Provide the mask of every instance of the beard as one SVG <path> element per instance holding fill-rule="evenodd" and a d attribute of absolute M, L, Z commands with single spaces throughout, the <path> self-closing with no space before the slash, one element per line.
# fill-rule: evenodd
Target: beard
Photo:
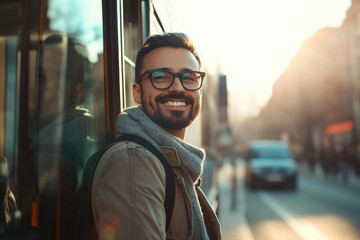
<path fill-rule="evenodd" d="M 193 121 L 198 114 L 200 110 L 200 104 L 195 104 L 193 99 L 189 97 L 182 94 L 176 94 L 172 93 L 166 95 L 155 98 L 155 103 L 147 102 L 142 98 L 141 103 L 143 108 L 145 112 L 149 117 L 149 118 L 161 127 L 165 129 L 173 129 L 177 130 L 185 128 L 189 126 Z M 189 104 L 191 105 L 191 109 L 187 115 L 184 110 L 164 110 L 159 106 L 162 99 L 167 99 L 165 98 L 183 99 Z M 153 109 L 151 112 L 151 108 Z"/>
<path fill-rule="evenodd" d="M 184 116 L 184 111 L 177 111 L 173 110 L 166 114 L 157 108 L 154 113 L 150 117 L 153 121 L 163 128 L 166 129 L 181 129 L 185 128 L 191 124 L 195 117 L 193 115 L 193 107 L 187 115 L 188 116 Z"/>

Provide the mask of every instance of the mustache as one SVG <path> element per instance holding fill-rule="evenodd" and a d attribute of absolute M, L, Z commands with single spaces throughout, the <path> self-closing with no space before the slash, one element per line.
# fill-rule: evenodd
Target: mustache
<path fill-rule="evenodd" d="M 169 93 L 169 94 L 158 96 L 155 98 L 155 101 L 163 101 L 169 99 L 182 99 L 189 103 L 193 103 L 195 101 L 192 98 L 180 93 Z"/>

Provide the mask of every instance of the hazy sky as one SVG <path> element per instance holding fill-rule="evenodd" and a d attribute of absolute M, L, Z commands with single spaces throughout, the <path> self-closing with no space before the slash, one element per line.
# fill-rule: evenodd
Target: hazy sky
<path fill-rule="evenodd" d="M 205 64 L 215 70 L 216 63 L 220 66 L 222 73 L 228 76 L 228 91 L 230 98 L 230 111 L 236 108 L 236 115 L 241 117 L 258 112 L 261 106 L 265 105 L 271 94 L 273 83 L 286 68 L 290 59 L 296 52 L 301 42 L 324 26 L 339 27 L 342 22 L 351 3 L 351 0 L 173 0 L 174 7 L 178 9 L 175 14 L 179 21 L 176 30 L 186 32 L 194 41 Z"/>

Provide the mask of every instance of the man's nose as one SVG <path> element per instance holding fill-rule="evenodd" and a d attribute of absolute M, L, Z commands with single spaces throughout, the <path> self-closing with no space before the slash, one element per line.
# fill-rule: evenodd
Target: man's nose
<path fill-rule="evenodd" d="M 170 85 L 169 91 L 181 92 L 185 92 L 185 88 L 184 88 L 180 79 L 178 76 L 176 76 L 171 86 Z"/>

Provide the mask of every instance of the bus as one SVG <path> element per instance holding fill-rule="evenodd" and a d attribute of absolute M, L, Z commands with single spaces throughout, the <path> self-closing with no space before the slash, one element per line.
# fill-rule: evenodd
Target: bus
<path fill-rule="evenodd" d="M 0 150 L 1 157 L 0 168 L 9 170 L 1 173 L 1 196 L 9 200 L 5 209 L 0 208 L 0 232 L 21 226 L 28 227 L 45 233 L 48 239 L 74 239 L 76 221 L 74 212 L 76 207 L 76 191 L 81 183 L 82 170 L 89 156 L 116 135 L 116 122 L 118 114 L 126 107 L 134 104 L 131 88 L 134 78 L 135 59 L 137 51 L 147 36 L 151 34 L 174 30 L 171 1 L 161 0 L 22 0 L 6 0 L 0 2 Z M 213 123 L 205 135 L 201 131 L 202 122 L 201 117 L 191 131 L 196 137 L 188 137 L 195 145 L 204 146 L 202 136 L 210 136 L 208 131 L 216 130 Z M 9 226 L 9 216 L 13 225 Z M 9 196 L 8 186 L 13 197 Z"/>

